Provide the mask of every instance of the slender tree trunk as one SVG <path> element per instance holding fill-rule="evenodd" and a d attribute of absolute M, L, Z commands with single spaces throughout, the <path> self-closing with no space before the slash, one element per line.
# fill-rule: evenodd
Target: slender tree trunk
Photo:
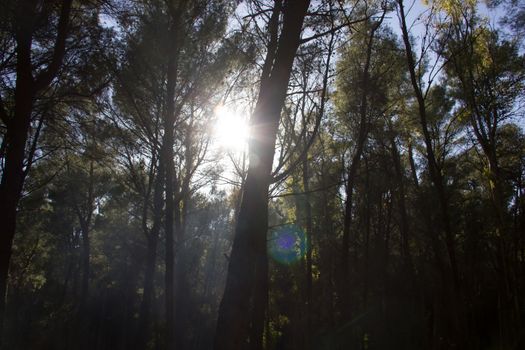
<path fill-rule="evenodd" d="M 154 291 L 154 280 L 156 260 L 157 243 L 158 237 L 148 236 L 147 241 L 147 251 L 146 264 L 144 274 L 143 294 L 140 306 L 137 335 L 133 347 L 138 350 L 146 349 L 150 334 L 151 318 L 151 307 Z"/>
<path fill-rule="evenodd" d="M 321 273 L 320 278 L 321 294 L 322 296 L 320 305 L 319 320 L 325 320 L 329 329 L 333 329 L 335 325 L 335 315 L 333 297 L 333 277 L 334 273 L 333 262 L 333 254 L 322 242 L 321 237 L 318 237 L 317 242 L 320 256 L 318 261 L 326 261 L 326 273 Z M 329 191 L 324 190 L 320 194 L 320 198 L 319 209 L 321 214 L 320 227 L 322 227 L 325 234 L 329 237 L 333 232 L 333 228 L 331 218 L 331 212 L 328 199 Z M 323 154 L 321 160 L 321 167 L 320 171 L 321 177 L 321 184 L 323 188 L 326 188 L 331 182 L 326 165 L 325 154 Z M 335 261 L 339 261 L 338 256 Z"/>
<path fill-rule="evenodd" d="M 391 147 L 390 146 L 397 184 L 398 188 L 397 193 L 397 200 L 399 209 L 400 221 L 401 245 L 401 252 L 407 273 L 412 277 L 413 277 L 413 262 L 410 250 L 409 242 L 410 240 L 410 229 L 406 205 L 406 195 L 403 172 L 399 152 L 396 141 L 394 137 L 391 122 L 389 122 L 389 126 L 391 135 L 390 139 Z M 415 283 L 415 279 L 411 280 Z"/>
<path fill-rule="evenodd" d="M 408 154 L 411 171 L 412 178 L 414 182 L 415 187 L 419 189 L 419 182 L 417 172 L 417 170 L 414 159 L 413 148 L 412 140 L 408 140 Z"/>
<path fill-rule="evenodd" d="M 363 285 L 363 290 L 362 299 L 364 310 L 367 310 L 368 306 L 369 282 L 369 262 L 370 248 L 369 250 L 370 242 L 370 238 L 372 210 L 370 195 L 370 177 L 369 164 L 366 155 L 364 159 L 365 166 L 365 170 L 364 199 L 365 203 L 364 214 L 365 227 L 364 232 L 364 258 L 362 275 Z"/>
<path fill-rule="evenodd" d="M 177 349 L 187 349 L 189 345 L 188 328 L 188 321 L 189 312 L 188 303 L 190 299 L 190 290 L 188 286 L 188 278 L 189 260 L 187 249 L 185 245 L 187 224 L 187 220 L 190 202 L 189 182 L 189 178 L 182 181 L 183 183 L 182 188 L 178 196 L 175 215 L 175 219 L 177 256 L 176 259 L 175 274 L 177 283 L 175 293 L 175 308 L 177 313 L 175 316 L 175 330 L 176 342 L 175 344 Z M 186 153 L 188 163 L 185 168 L 190 168 L 189 162 L 192 162 L 192 155 Z"/>
<path fill-rule="evenodd" d="M 184 141 L 185 150 L 184 155 L 185 162 L 184 166 L 185 172 L 180 172 L 180 188 L 177 195 L 175 219 L 177 256 L 176 259 L 175 274 L 176 278 L 175 305 L 176 312 L 175 319 L 175 325 L 176 349 L 183 350 L 189 347 L 188 315 L 189 311 L 188 304 L 190 300 L 190 289 L 188 285 L 189 258 L 186 243 L 186 236 L 188 213 L 190 209 L 191 201 L 190 185 L 193 171 L 197 166 L 193 146 L 194 142 L 192 121 L 186 127 L 186 131 Z M 192 102 L 192 119 L 193 117 L 193 100 Z"/>
<path fill-rule="evenodd" d="M 309 177 L 307 157 L 305 155 L 302 166 L 302 177 L 303 187 L 305 194 L 305 225 L 307 241 L 306 260 L 306 340 L 306 347 L 311 349 L 312 323 L 312 306 L 313 308 L 312 291 L 313 284 L 312 277 L 312 261 L 313 231 L 312 212 L 310 196 Z"/>
<path fill-rule="evenodd" d="M 408 31 L 404 7 L 403 0 L 398 0 L 399 18 L 400 18 L 402 35 L 411 83 L 417 100 L 421 129 L 423 134 L 430 177 L 435 190 L 441 214 L 441 222 L 445 238 L 444 240 L 450 268 L 450 274 L 453 286 L 451 293 L 450 298 L 444 298 L 443 303 L 450 312 L 449 328 L 448 341 L 453 342 L 461 346 L 467 346 L 468 341 L 466 336 L 468 327 L 466 317 L 465 307 L 462 303 L 460 285 L 460 277 L 456 255 L 456 244 L 450 221 L 449 206 L 443 176 L 436 159 L 428 126 L 427 109 L 426 111 L 425 100 L 418 79 L 416 72 L 416 66 Z M 435 254 L 439 254 L 439 242 L 437 237 L 431 231 L 433 246 Z M 449 284 L 443 281 L 443 288 Z M 449 292 L 446 288 L 444 292 Z M 439 260 L 439 256 L 435 258 Z"/>
<path fill-rule="evenodd" d="M 503 184 L 504 180 L 501 175 L 501 171 L 497 154 L 497 143 L 496 139 L 498 122 L 498 112 L 490 111 L 488 116 L 482 114 L 478 105 L 478 98 L 476 94 L 465 81 L 467 79 L 456 66 L 464 90 L 468 93 L 469 99 L 468 104 L 472 112 L 470 122 L 477 140 L 489 165 L 488 177 L 491 199 L 494 211 L 494 219 L 496 223 L 496 253 L 499 272 L 498 277 L 499 281 L 498 286 L 500 297 L 499 306 L 500 319 L 504 324 L 499 326 L 502 330 L 502 346 L 512 346 L 521 328 L 521 323 L 519 307 L 514 307 L 517 303 L 517 296 L 514 292 L 516 283 L 513 277 L 511 258 L 509 259 L 510 252 L 508 252 L 510 232 L 510 227 L 506 224 L 508 214 L 504 198 Z M 471 82 L 475 81 L 471 66 L 468 68 L 469 78 Z"/>
<path fill-rule="evenodd" d="M 184 1 L 177 6 L 170 4 L 168 11 L 170 12 L 171 20 L 169 31 L 171 38 L 168 56 L 167 75 L 166 112 L 164 119 L 163 153 L 161 159 L 164 163 L 165 187 L 165 262 L 166 266 L 165 273 L 165 301 L 166 323 L 166 349 L 171 350 L 175 348 L 176 335 L 175 332 L 175 294 L 174 229 L 175 224 L 174 219 L 175 212 L 179 210 L 175 205 L 175 191 L 176 185 L 174 157 L 175 124 L 176 118 L 175 98 L 178 75 L 179 56 L 181 47 L 181 11 L 186 8 L 187 1 Z"/>
<path fill-rule="evenodd" d="M 460 282 L 455 249 L 455 241 L 450 222 L 448 202 L 444 186 L 444 181 L 435 156 L 432 144 L 430 133 L 428 129 L 427 115 L 424 97 L 421 90 L 416 73 L 416 69 L 405 16 L 403 0 L 398 0 L 400 16 L 402 34 L 411 82 L 417 101 L 421 127 L 423 133 L 430 176 L 435 188 L 440 208 L 445 236 L 445 243 L 449 259 L 455 293 L 459 300 L 459 294 Z"/>
<path fill-rule="evenodd" d="M 479 97 L 472 87 L 476 82 L 473 70 L 476 63 L 470 62 L 465 70 L 464 64 L 457 61 L 453 56 L 452 61 L 464 92 L 467 97 L 467 105 L 471 111 L 470 122 L 477 140 L 489 165 L 488 170 L 488 179 L 492 205 L 494 210 L 494 217 L 496 224 L 496 252 L 498 268 L 499 310 L 499 320 L 505 324 L 500 324 L 503 346 L 510 346 L 514 341 L 515 334 L 519 334 L 520 326 L 520 315 L 519 308 L 514 308 L 517 297 L 514 292 L 514 280 L 512 270 L 512 264 L 509 260 L 508 244 L 509 228 L 506 224 L 507 213 L 502 186 L 503 181 L 497 155 L 497 144 L 496 140 L 499 117 L 497 110 L 493 110 L 482 112 L 478 103 Z M 470 33 L 461 33 L 462 39 L 469 42 L 467 47 L 471 57 L 474 52 L 474 44 L 471 40 Z"/>
<path fill-rule="evenodd" d="M 246 310 L 250 310 L 250 299 L 253 299 L 253 304 L 261 303 L 265 304 L 266 291 L 258 291 L 257 295 L 253 295 L 254 286 L 267 285 L 267 270 L 266 241 L 268 222 L 268 191 L 277 132 L 280 115 L 284 102 L 295 54 L 299 45 L 303 21 L 309 5 L 309 0 L 288 0 L 284 6 L 283 26 L 271 72 L 267 79 L 262 80 L 255 111 L 250 122 L 253 135 L 250 141 L 249 154 L 250 161 L 239 212 L 230 260 L 226 285 L 219 312 L 214 346 L 216 350 L 233 350 L 246 348 L 251 332 L 253 337 L 261 338 L 262 334 L 253 335 L 249 326 L 250 320 L 245 317 Z"/>
<path fill-rule="evenodd" d="M 166 349 L 170 350 L 174 348 L 174 268 L 174 213 L 175 209 L 174 200 L 174 154 L 173 150 L 174 140 L 174 117 L 173 115 L 174 111 L 173 107 L 168 107 L 168 111 L 165 126 L 165 149 L 164 160 L 166 165 L 165 172 L 165 224 L 164 228 L 165 232 L 165 262 L 166 266 L 165 273 L 166 333 Z M 174 95 L 169 93 L 168 101 L 173 101 Z M 168 87 L 170 84 L 170 80 L 174 83 L 172 79 L 168 79 Z"/>
<path fill-rule="evenodd" d="M 174 268 L 173 270 L 176 283 L 174 286 L 174 306 L 176 313 L 174 316 L 172 333 L 174 333 L 174 348 L 178 350 L 186 349 L 186 343 L 187 335 L 185 331 L 185 321 L 187 309 L 186 303 L 188 299 L 188 293 L 186 279 L 187 258 L 184 243 L 184 214 L 181 209 L 182 201 L 180 192 L 175 195 L 174 229 L 175 227 L 175 246 L 177 251 L 177 255 L 174 260 Z"/>
<path fill-rule="evenodd" d="M 89 222 L 86 224 L 82 224 L 82 255 L 81 259 L 82 269 L 81 292 L 80 307 L 81 312 L 84 312 L 86 309 L 89 292 L 90 260 L 90 253 L 91 249 L 89 233 L 90 234 Z"/>
<path fill-rule="evenodd" d="M 146 264 L 144 274 L 144 278 L 143 297 L 141 303 L 138 324 L 137 336 L 135 340 L 134 348 L 138 350 L 146 349 L 150 337 L 151 317 L 151 306 L 154 293 L 154 282 L 158 239 L 161 225 L 163 201 L 163 178 L 164 170 L 162 162 L 160 162 L 157 172 L 155 183 L 153 203 L 153 224 L 149 232 L 145 232 L 147 240 L 147 251 Z M 149 204 L 145 203 L 146 207 Z"/>
<path fill-rule="evenodd" d="M 77 210 L 78 218 L 80 223 L 82 235 L 82 255 L 81 257 L 82 271 L 81 294 L 80 309 L 83 313 L 86 309 L 89 292 L 90 268 L 90 253 L 91 249 L 90 238 L 91 222 L 94 209 L 94 182 L 93 176 L 94 174 L 94 162 L 92 159 L 89 166 L 88 191 L 88 196 L 86 205 L 87 211 L 86 213 L 81 213 L 81 210 L 77 203 L 75 203 Z"/>
<path fill-rule="evenodd" d="M 368 105 L 367 101 L 369 93 L 370 66 L 371 64 L 373 45 L 375 34 L 382 22 L 384 17 L 384 12 L 381 18 L 371 29 L 367 44 L 365 61 L 362 73 L 361 96 L 359 110 L 359 127 L 356 144 L 356 148 L 352 157 L 350 166 L 348 170 L 348 176 L 346 182 L 346 194 L 345 209 L 343 227 L 342 250 L 342 274 L 341 279 L 343 287 L 341 291 L 342 305 L 342 321 L 345 322 L 351 319 L 351 314 L 348 296 L 351 288 L 350 284 L 349 267 L 350 232 L 352 221 L 352 213 L 354 185 L 355 179 L 367 138 L 369 129 L 368 110 Z"/>
<path fill-rule="evenodd" d="M 390 280 L 388 274 L 388 269 L 390 261 L 391 232 L 391 225 L 393 206 L 393 201 L 392 196 L 387 194 L 386 197 L 386 221 L 384 227 L 384 231 L 383 240 L 384 238 L 383 259 L 382 277 L 383 283 L 383 293 L 382 297 L 384 305 L 383 310 L 384 316 L 384 333 L 385 337 L 390 338 L 392 335 L 390 324 L 391 326 L 390 313 L 390 305 L 388 296 L 390 292 Z"/>

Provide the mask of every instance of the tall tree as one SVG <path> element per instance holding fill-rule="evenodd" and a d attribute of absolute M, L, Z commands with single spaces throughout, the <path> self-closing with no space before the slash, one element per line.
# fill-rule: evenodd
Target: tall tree
<path fill-rule="evenodd" d="M 517 104 L 524 89 L 525 76 L 523 56 L 518 54 L 518 46 L 514 43 L 500 40 L 497 33 L 477 24 L 479 20 L 472 9 L 464 8 L 462 20 L 449 23 L 450 36 L 446 44 L 447 56 L 451 63 L 447 70 L 451 78 L 451 84 L 455 85 L 454 94 L 463 106 L 458 114 L 468 122 L 487 164 L 487 180 L 494 212 L 494 220 L 496 228 L 496 252 L 500 274 L 499 292 L 502 300 L 499 310 L 501 319 L 505 324 L 500 325 L 505 331 L 505 339 L 501 339 L 511 345 L 515 340 L 517 330 L 515 326 L 519 328 L 520 320 L 519 303 L 516 291 L 516 279 L 514 263 L 506 259 L 512 249 L 512 236 L 508 212 L 509 192 L 504 173 L 500 163 L 500 145 L 501 129 L 517 112 Z"/>
<path fill-rule="evenodd" d="M 12 243 L 16 230 L 17 207 L 22 194 L 26 177 L 39 151 L 38 138 L 50 118 L 54 100 L 74 95 L 78 98 L 86 98 L 94 92 L 89 89 L 96 89 L 93 76 L 100 77 L 97 71 L 103 64 L 96 68 L 91 67 L 91 76 L 86 76 L 86 61 L 98 56 L 97 45 L 105 41 L 95 13 L 99 10 L 99 5 L 91 6 L 87 12 L 85 5 L 75 4 L 69 0 L 42 3 L 37 1 L 7 1 L 2 4 L 2 40 L 4 49 L 0 66 L 2 78 L 0 102 L 0 111 L 1 121 L 5 128 L 2 137 L 1 157 L 3 166 L 0 187 L 2 227 L 0 249 L 0 318 L 3 318 L 4 302 Z M 79 89 L 78 79 L 82 76 L 86 77 L 83 87 Z M 70 74 L 68 79 L 63 79 L 66 65 Z M 60 87 L 69 86 L 64 90 L 60 91 Z M 111 49 L 108 44 L 107 51 Z"/>
<path fill-rule="evenodd" d="M 249 320 L 245 318 L 246 310 L 266 305 L 267 265 L 266 238 L 268 223 L 268 189 L 270 184 L 272 165 L 279 119 L 284 102 L 295 54 L 299 45 L 303 23 L 310 1 L 285 1 L 282 5 L 282 29 L 278 38 L 267 52 L 256 106 L 250 122 L 251 132 L 249 147 L 249 166 L 236 225 L 234 241 L 231 254 L 225 291 L 220 307 L 215 340 L 215 349 L 244 349 L 250 336 Z M 261 344 L 259 339 L 253 339 L 253 336 L 262 337 L 262 328 L 259 334 L 252 335 L 251 344 Z M 280 1 L 276 1 L 273 11 L 281 13 Z M 265 317 L 263 312 L 259 317 Z"/>
<path fill-rule="evenodd" d="M 409 28 L 407 24 L 407 16 L 403 0 L 398 0 L 398 9 L 402 38 L 405 48 L 406 60 L 412 86 L 416 100 L 419 120 L 425 147 L 425 157 L 428 164 L 428 169 L 440 210 L 440 222 L 444 236 L 444 241 L 448 258 L 448 264 L 449 272 L 447 273 L 441 268 L 442 273 L 443 285 L 449 285 L 448 280 L 452 283 L 451 297 L 446 298 L 446 303 L 452 311 L 451 322 L 453 326 L 450 342 L 457 342 L 465 340 L 461 335 L 465 327 L 465 312 L 461 308 L 460 274 L 457 257 L 457 244 L 451 221 L 450 206 L 443 170 L 439 165 L 429 127 L 429 116 L 426 98 L 430 89 L 431 79 L 427 88 L 423 87 L 421 76 L 425 69 L 417 64 L 423 61 L 423 56 L 417 61 L 414 52 L 409 34 Z M 434 252 L 439 266 L 444 265 L 439 262 L 439 241 L 434 232 L 431 238 L 434 242 Z M 426 52 L 428 43 L 423 43 L 422 53 Z"/>
<path fill-rule="evenodd" d="M 340 112 L 344 117 L 351 120 L 355 118 L 358 126 L 355 137 L 355 145 L 350 157 L 345 187 L 346 194 L 341 259 L 341 276 L 342 286 L 341 293 L 343 309 L 342 313 L 343 321 L 348 321 L 350 313 L 350 307 L 347 301 L 350 289 L 349 266 L 350 234 L 352 217 L 354 184 L 361 159 L 368 137 L 372 114 L 369 107 L 371 97 L 370 80 L 374 47 L 376 43 L 376 33 L 380 28 L 386 13 L 386 7 L 377 21 L 372 20 L 359 25 L 362 30 L 352 38 L 364 45 L 355 44 L 351 47 L 355 50 L 364 50 L 355 54 L 354 58 L 358 58 L 357 68 L 344 66 L 350 59 L 344 60 L 339 68 L 344 71 L 340 76 L 338 95 L 342 95 L 339 100 Z M 364 17 L 368 17 L 377 10 L 372 6 L 365 4 Z M 351 85 L 360 90 L 358 95 L 351 94 Z"/>

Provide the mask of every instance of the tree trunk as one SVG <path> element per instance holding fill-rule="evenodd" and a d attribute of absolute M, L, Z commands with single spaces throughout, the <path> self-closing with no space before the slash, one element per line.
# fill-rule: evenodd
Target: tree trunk
<path fill-rule="evenodd" d="M 307 348 L 311 348 L 312 322 L 312 288 L 313 284 L 312 277 L 312 255 L 313 233 L 312 210 L 311 206 L 309 181 L 308 164 L 307 158 L 305 155 L 302 166 L 302 175 L 303 187 L 305 194 L 305 231 L 307 239 L 306 262 L 306 334 L 305 343 Z"/>
<path fill-rule="evenodd" d="M 401 254 L 405 265 L 406 271 L 412 278 L 414 271 L 413 267 L 413 263 L 409 245 L 410 237 L 410 229 L 407 210 L 406 207 L 406 195 L 403 172 L 398 148 L 393 133 L 393 128 L 390 121 L 389 123 L 389 130 L 391 134 L 390 138 L 392 159 L 393 161 L 397 185 L 398 186 L 397 195 L 397 200 L 399 209 L 400 221 L 401 247 Z M 411 278 L 411 279 L 415 284 L 415 280 Z M 415 287 L 414 283 L 413 287 Z"/>
<path fill-rule="evenodd" d="M 30 60 L 31 40 L 31 33 L 22 32 L 18 34 L 17 59 L 17 70 L 14 115 L 8 122 L 5 140 L 5 166 L 0 184 L 0 220 L 1 224 L 0 233 L 0 340 L 2 334 L 8 278 L 8 272 L 13 240 L 16 230 L 16 222 L 17 208 L 23 188 L 25 148 L 27 140 L 34 100 L 34 91 Z"/>
<path fill-rule="evenodd" d="M 143 294 L 140 309 L 138 325 L 137 337 L 135 341 L 134 348 L 138 350 L 146 349 L 147 344 L 149 340 L 151 317 L 151 306 L 154 293 L 154 280 L 156 259 L 157 241 L 157 237 L 150 236 L 147 240 L 147 251 L 146 264 L 144 274 Z"/>
<path fill-rule="evenodd" d="M 449 334 L 450 340 L 460 346 L 465 344 L 466 324 L 464 306 L 461 301 L 460 278 L 456 255 L 456 243 L 452 230 L 449 212 L 449 205 L 445 188 L 444 178 L 436 160 L 431 137 L 428 127 L 427 114 L 424 97 L 420 86 L 416 72 L 416 65 L 411 45 L 407 26 L 403 0 L 398 0 L 399 16 L 408 69 L 412 86 L 417 100 L 420 123 L 425 145 L 426 155 L 431 180 L 435 190 L 441 214 L 441 220 L 445 237 L 445 245 L 450 267 L 450 275 L 453 285 L 450 300 L 444 299 L 446 308 L 451 312 L 449 324 L 453 334 Z M 434 251 L 438 255 L 438 239 L 433 233 L 431 239 L 433 241 Z M 445 280 L 443 286 L 448 284 Z"/>
<path fill-rule="evenodd" d="M 31 60 L 31 52 L 33 29 L 32 19 L 36 13 L 36 2 L 23 2 L 16 9 L 17 22 L 15 26 L 16 30 L 16 84 L 14 96 L 14 113 L 6 122 L 7 130 L 2 144 L 4 155 L 4 167 L 0 184 L 0 220 L 1 224 L 0 233 L 0 347 L 2 338 L 8 277 L 8 273 L 12 249 L 13 240 L 16 230 L 17 207 L 22 194 L 24 180 L 25 176 L 24 169 L 25 149 L 28 136 L 35 97 L 37 92 L 47 87 L 57 73 L 63 59 L 70 12 L 72 0 L 64 0 L 61 9 L 56 40 L 53 52 L 53 57 L 46 69 L 40 72 L 36 79 L 33 76 Z"/>
<path fill-rule="evenodd" d="M 154 281 L 158 239 L 161 225 L 163 200 L 163 176 L 164 170 L 161 161 L 158 168 L 155 183 L 153 203 L 153 224 L 150 232 L 145 232 L 147 239 L 147 257 L 144 275 L 143 297 L 141 303 L 138 324 L 137 336 L 135 340 L 134 348 L 138 350 L 143 350 L 147 348 L 147 344 L 150 336 L 151 316 L 150 318 L 152 301 L 154 294 Z"/>
<path fill-rule="evenodd" d="M 343 285 L 341 290 L 342 306 L 342 322 L 350 321 L 351 315 L 348 297 L 351 288 L 350 283 L 349 268 L 350 230 L 352 222 L 352 212 L 354 184 L 358 168 L 368 135 L 369 127 L 367 98 L 369 94 L 370 65 L 371 65 L 373 43 L 375 34 L 382 22 L 384 17 L 384 13 L 379 22 L 374 25 L 371 29 L 366 48 L 366 56 L 362 72 L 361 97 L 359 109 L 359 127 L 355 150 L 351 160 L 351 164 L 348 171 L 348 175 L 346 183 L 346 194 L 345 209 L 343 227 L 342 252 L 342 273 L 341 280 Z"/>
<path fill-rule="evenodd" d="M 5 161 L 5 166 L 0 186 L 0 220 L 1 224 L 0 233 L 0 340 L 2 334 L 8 278 L 8 274 L 9 266 L 12 250 L 13 239 L 16 231 L 16 223 L 17 207 L 21 196 L 23 184 L 23 169 L 25 145 L 27 140 L 27 132 L 30 126 L 31 111 L 33 102 L 33 97 L 28 82 L 23 81 L 20 75 L 17 79 L 17 85 L 20 87 L 15 94 L 15 98 L 16 104 L 14 117 L 9 126 L 6 135 L 7 145 Z"/>
<path fill-rule="evenodd" d="M 175 293 L 175 307 L 176 311 L 174 329 L 176 346 L 177 350 L 183 350 L 189 348 L 188 316 L 190 311 L 187 304 L 190 300 L 190 289 L 188 286 L 188 273 L 190 266 L 189 256 L 186 244 L 186 233 L 189 208 L 191 204 L 191 198 L 190 185 L 193 171 L 197 165 L 194 152 L 192 148 L 194 141 L 192 120 L 186 127 L 186 132 L 184 142 L 185 149 L 184 154 L 185 166 L 184 164 L 185 172 L 179 171 L 180 183 L 177 196 L 175 217 L 176 239 L 177 255 L 175 269 L 176 282 L 177 282 Z M 192 119 L 193 117 L 193 100 L 192 102 Z"/>
<path fill-rule="evenodd" d="M 90 264 L 90 239 L 89 234 L 90 232 L 89 223 L 85 224 L 82 224 L 82 255 L 81 259 L 82 269 L 81 292 L 80 307 L 80 312 L 84 312 L 86 309 L 89 292 L 89 286 Z"/>
<path fill-rule="evenodd" d="M 412 178 L 415 186 L 417 188 L 419 188 L 419 182 L 417 172 L 417 170 L 414 159 L 413 148 L 412 140 L 408 140 L 408 154 L 411 171 Z"/>
<path fill-rule="evenodd" d="M 94 174 L 94 162 L 92 159 L 89 166 L 88 195 L 86 206 L 87 212 L 82 214 L 80 207 L 75 203 L 77 209 L 77 213 L 81 228 L 82 236 L 82 268 L 81 300 L 80 304 L 81 308 L 80 307 L 81 312 L 84 312 L 87 305 L 87 301 L 89 294 L 90 264 L 90 252 L 91 248 L 90 241 L 90 233 L 92 217 L 94 210 L 94 182 L 93 176 Z"/>
<path fill-rule="evenodd" d="M 173 149 L 174 140 L 173 135 L 173 128 L 174 122 L 168 121 L 165 131 L 168 136 L 165 139 L 165 146 L 166 150 L 164 159 L 166 164 L 165 173 L 165 224 L 164 228 L 165 232 L 165 300 L 166 322 L 166 349 L 170 350 L 174 348 L 175 337 L 174 336 L 174 255 L 174 213 L 175 209 L 174 196 L 174 178 L 173 174 L 174 170 Z M 169 109 L 173 114 L 173 109 Z"/>
<path fill-rule="evenodd" d="M 187 307 L 186 303 L 188 299 L 188 293 L 186 279 L 187 258 L 184 245 L 184 231 L 183 222 L 185 221 L 184 216 L 185 216 L 181 209 L 182 201 L 180 197 L 180 193 L 177 193 L 175 201 L 174 224 L 176 239 L 175 245 L 177 249 L 177 255 L 174 261 L 174 266 L 173 271 L 176 283 L 174 286 L 173 302 L 176 313 L 173 320 L 173 327 L 171 331 L 174 335 L 174 348 L 178 350 L 186 349 L 186 343 L 187 333 L 185 332 Z"/>
<path fill-rule="evenodd" d="M 368 159 L 366 156 L 364 157 L 365 169 L 364 200 L 363 207 L 364 205 L 364 226 L 365 224 L 364 233 L 364 249 L 362 277 L 363 285 L 363 292 L 362 297 L 363 309 L 367 311 L 368 305 L 369 283 L 369 266 L 370 258 L 369 260 L 370 250 L 370 233 L 371 229 L 372 209 L 370 194 L 370 175 Z"/>
<path fill-rule="evenodd" d="M 165 301 L 166 323 L 166 349 L 170 350 L 175 348 L 175 304 L 174 300 L 175 296 L 174 273 L 174 217 L 175 211 L 180 209 L 175 207 L 175 177 L 174 173 L 175 169 L 174 158 L 174 130 L 176 118 L 175 111 L 175 97 L 178 75 L 179 54 L 181 47 L 181 13 L 187 2 L 184 1 L 175 8 L 174 5 L 170 6 L 169 11 L 171 15 L 171 22 L 169 32 L 172 38 L 171 44 L 169 49 L 167 71 L 166 113 L 164 117 L 164 125 L 163 150 L 161 161 L 164 162 L 165 190 L 165 262 L 166 266 L 165 273 Z"/>
<path fill-rule="evenodd" d="M 267 79 L 262 80 L 257 103 L 250 123 L 252 135 L 249 147 L 249 157 L 250 161 L 239 212 L 228 270 L 228 276 L 222 301 L 220 306 L 214 346 L 216 350 L 232 350 L 247 348 L 247 341 L 250 336 L 250 319 L 246 317 L 246 311 L 251 309 L 250 304 L 251 298 L 254 305 L 265 302 L 266 291 L 259 291 L 253 296 L 254 286 L 266 286 L 267 272 L 266 240 L 268 221 L 268 190 L 270 182 L 273 157 L 275 150 L 276 135 L 281 112 L 284 102 L 295 54 L 299 45 L 303 21 L 309 5 L 309 0 L 286 1 L 284 7 L 283 26 L 271 72 Z M 251 333 L 252 341 L 256 342 L 254 338 L 263 336 Z"/>
<path fill-rule="evenodd" d="M 263 340 L 262 336 L 264 331 L 265 322 L 265 316 L 267 311 L 268 297 L 268 261 L 266 251 L 258 251 L 258 257 L 256 262 L 255 281 L 253 288 L 252 311 L 250 337 L 250 350 L 263 350 Z"/>
<path fill-rule="evenodd" d="M 445 236 L 445 243 L 447 250 L 455 293 L 459 300 L 459 287 L 460 282 L 455 249 L 455 241 L 450 222 L 448 203 L 447 197 L 445 191 L 443 176 L 436 160 L 432 144 L 432 140 L 428 128 L 427 115 L 424 97 L 420 88 L 416 74 L 416 67 L 407 27 L 404 9 L 403 0 L 398 0 L 402 34 L 411 82 L 417 101 L 421 127 L 423 133 L 430 176 L 435 188 L 440 208 Z"/>

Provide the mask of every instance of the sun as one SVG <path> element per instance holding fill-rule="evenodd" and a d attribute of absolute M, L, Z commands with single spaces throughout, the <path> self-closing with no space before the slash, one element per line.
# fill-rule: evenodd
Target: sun
<path fill-rule="evenodd" d="M 249 129 L 247 124 L 245 118 L 236 111 L 228 108 L 223 105 L 220 105 L 215 108 L 214 112 L 216 117 L 216 121 L 214 127 L 214 134 L 216 142 L 219 147 L 227 150 L 240 152 L 244 150 L 247 144 L 249 135 Z"/>

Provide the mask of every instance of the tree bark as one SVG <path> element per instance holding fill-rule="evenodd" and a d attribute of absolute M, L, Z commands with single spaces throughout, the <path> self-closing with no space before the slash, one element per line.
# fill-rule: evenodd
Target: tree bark
<path fill-rule="evenodd" d="M 250 122 L 252 135 L 249 146 L 249 157 L 250 161 L 239 212 L 230 260 L 226 285 L 219 312 L 214 345 L 216 350 L 232 350 L 248 348 L 248 340 L 250 336 L 250 319 L 246 317 L 246 311 L 251 309 L 250 304 L 265 303 L 266 291 L 259 291 L 254 295 L 254 287 L 267 286 L 267 251 L 266 240 L 268 224 L 268 190 L 271 179 L 271 170 L 280 115 L 284 102 L 295 54 L 299 44 L 303 22 L 310 0 L 290 0 L 285 2 L 283 12 L 283 25 L 271 71 L 267 79 L 262 80 L 255 110 Z M 262 334 L 251 334 L 253 343 L 259 343 L 253 337 L 262 338 Z"/>

